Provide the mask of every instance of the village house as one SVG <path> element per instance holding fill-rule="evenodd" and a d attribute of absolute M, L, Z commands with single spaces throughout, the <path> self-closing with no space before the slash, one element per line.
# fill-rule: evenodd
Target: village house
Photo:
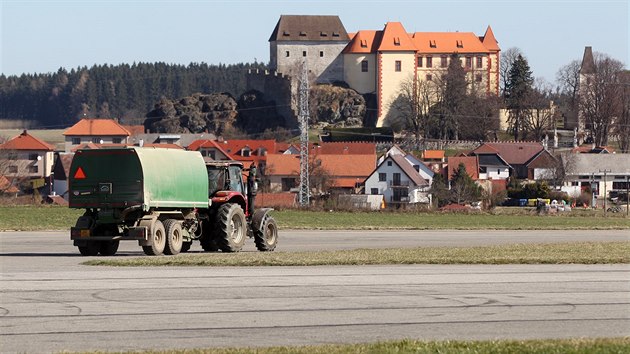
<path fill-rule="evenodd" d="M 507 176 L 512 176 L 518 179 L 539 180 L 554 179 L 555 170 L 558 166 L 558 161 L 541 143 L 535 142 L 518 142 L 510 141 L 508 142 L 490 142 L 484 143 L 477 148 L 473 150 L 471 154 L 477 155 L 492 154 L 497 154 L 501 159 L 513 171 Z M 497 178 L 506 178 L 504 171 L 498 172 Z M 480 163 L 480 167 L 484 165 Z"/>
<path fill-rule="evenodd" d="M 581 194 L 587 192 L 593 192 L 597 199 L 597 203 L 602 207 L 604 198 L 608 198 L 612 195 L 626 194 L 630 185 L 630 154 L 603 154 L 569 153 L 562 155 L 563 163 L 566 167 L 566 171 L 564 184 L 560 189 L 573 197 L 577 197 Z"/>
<path fill-rule="evenodd" d="M 390 205 L 413 204 L 421 203 L 430 204 L 431 200 L 429 189 L 431 185 L 430 181 L 420 174 L 419 170 L 433 177 L 433 172 L 423 164 L 418 161 L 420 165 L 415 165 L 418 169 L 401 153 L 389 153 L 384 156 L 376 168 L 365 181 L 365 194 L 382 195 L 386 204 Z"/>
<path fill-rule="evenodd" d="M 0 175 L 4 177 L 13 184 L 17 181 L 30 180 L 33 188 L 39 188 L 46 184 L 46 179 L 51 175 L 54 158 L 54 146 L 43 141 L 31 135 L 25 130 L 19 135 L 12 138 L 0 145 Z"/>
<path fill-rule="evenodd" d="M 81 145 L 90 143 L 95 144 L 127 144 L 130 132 L 122 126 L 116 120 L 110 119 L 87 119 L 82 119 L 63 133 L 65 137 L 65 151 L 67 154 Z"/>

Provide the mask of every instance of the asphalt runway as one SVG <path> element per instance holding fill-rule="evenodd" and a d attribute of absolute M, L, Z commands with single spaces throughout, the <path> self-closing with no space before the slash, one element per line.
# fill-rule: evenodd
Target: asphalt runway
<path fill-rule="evenodd" d="M 630 335 L 630 265 L 448 265 L 183 268 L 167 267 L 139 268 L 90 267 L 79 264 L 90 257 L 79 257 L 66 232 L 0 233 L 1 290 L 0 313 L 0 353 L 103 350 L 114 351 L 149 349 L 168 349 L 350 343 L 406 338 L 423 339 L 458 339 L 612 337 Z M 567 233 L 554 231 L 545 236 L 527 236 L 533 233 L 507 232 L 463 232 L 447 231 L 381 232 L 377 231 L 345 232 L 286 231 L 280 234 L 279 251 L 382 247 L 384 237 L 388 247 L 449 244 L 454 245 L 513 243 L 507 239 L 515 238 L 523 242 L 540 242 L 580 240 L 629 240 L 628 230 L 601 232 L 574 231 Z M 134 242 L 122 243 L 120 257 L 141 256 L 141 250 Z M 250 241 L 246 251 L 254 251 Z"/>

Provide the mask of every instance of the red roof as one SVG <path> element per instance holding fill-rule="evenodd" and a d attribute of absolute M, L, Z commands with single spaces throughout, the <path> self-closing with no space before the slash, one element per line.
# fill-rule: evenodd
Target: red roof
<path fill-rule="evenodd" d="M 24 130 L 21 134 L 9 140 L 3 144 L 0 144 L 0 149 L 15 150 L 37 150 L 54 151 L 54 146 L 43 141 L 29 134 Z"/>
<path fill-rule="evenodd" d="M 143 134 L 145 133 L 145 129 L 144 125 L 120 125 L 124 128 L 133 136 L 134 135 L 138 135 Z"/>
<path fill-rule="evenodd" d="M 196 140 L 192 142 L 192 143 L 188 145 L 187 150 L 193 151 L 197 151 L 201 149 L 202 148 L 207 149 L 214 148 L 218 150 L 229 159 L 232 159 L 232 156 L 227 152 L 223 149 L 223 148 L 217 141 L 213 140 L 205 140 L 201 139 L 203 140 Z"/>
<path fill-rule="evenodd" d="M 352 53 L 358 54 L 363 53 L 375 53 L 378 49 L 378 45 L 380 44 L 383 32 L 384 31 L 367 30 L 363 30 L 356 33 L 346 47 L 344 48 L 343 53 L 349 54 Z"/>
<path fill-rule="evenodd" d="M 296 204 L 296 194 L 292 193 L 258 193 L 256 197 L 256 205 L 260 207 L 294 207 Z"/>
<path fill-rule="evenodd" d="M 62 135 L 69 136 L 130 136 L 130 132 L 113 119 L 82 119 L 74 125 L 66 130 Z"/>
<path fill-rule="evenodd" d="M 453 175 L 457 170 L 460 163 L 463 163 L 469 176 L 474 180 L 479 180 L 479 171 L 478 156 L 471 156 L 469 157 L 448 157 L 448 163 L 447 172 L 448 180 L 452 179 Z"/>
<path fill-rule="evenodd" d="M 181 146 L 173 143 L 145 143 L 144 142 L 143 147 L 165 148 L 176 149 L 182 150 L 185 149 Z"/>

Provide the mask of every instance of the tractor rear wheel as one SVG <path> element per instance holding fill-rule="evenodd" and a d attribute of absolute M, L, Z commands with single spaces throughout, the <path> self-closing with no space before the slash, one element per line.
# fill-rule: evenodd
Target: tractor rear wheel
<path fill-rule="evenodd" d="M 164 251 L 165 254 L 170 255 L 175 255 L 181 252 L 183 243 L 183 239 L 181 223 L 174 219 L 166 219 L 163 224 L 165 229 L 166 237 L 166 245 Z"/>
<path fill-rule="evenodd" d="M 143 250 L 146 255 L 162 255 L 166 244 L 166 238 L 164 226 L 160 220 L 156 220 L 151 230 L 152 244 L 149 246 L 142 246 Z"/>
<path fill-rule="evenodd" d="M 276 222 L 274 218 L 270 215 L 266 215 L 261 225 L 261 229 L 254 232 L 254 239 L 256 247 L 259 251 L 273 251 L 277 245 L 278 237 L 277 230 L 278 230 Z"/>
<path fill-rule="evenodd" d="M 219 235 L 219 248 L 224 252 L 237 252 L 241 250 L 245 242 L 246 228 L 246 222 L 244 213 L 241 207 L 237 204 L 231 203 L 227 203 L 220 207 L 217 214 L 216 221 L 217 231 Z"/>

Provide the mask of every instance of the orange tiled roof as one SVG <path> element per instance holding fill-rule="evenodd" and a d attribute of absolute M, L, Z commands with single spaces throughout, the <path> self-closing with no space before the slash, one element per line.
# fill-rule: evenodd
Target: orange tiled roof
<path fill-rule="evenodd" d="M 489 49 L 485 46 L 475 34 L 471 32 L 415 32 L 412 37 L 415 47 L 417 48 L 419 53 L 488 53 Z"/>
<path fill-rule="evenodd" d="M 133 136 L 134 135 L 144 134 L 145 133 L 145 129 L 144 125 L 120 125 L 124 128 Z"/>
<path fill-rule="evenodd" d="M 69 136 L 104 136 L 102 135 L 111 136 L 130 136 L 130 132 L 114 120 L 112 119 L 82 119 L 74 125 L 66 130 L 62 135 Z"/>
<path fill-rule="evenodd" d="M 354 35 L 348 45 L 344 48 L 343 53 L 349 54 L 351 53 L 355 54 L 366 53 L 375 53 L 378 49 L 378 45 L 380 44 L 383 32 L 384 31 L 366 30 L 361 30 Z"/>
<path fill-rule="evenodd" d="M 145 143 L 144 142 L 143 147 L 165 148 L 176 149 L 184 150 L 182 149 L 185 149 L 181 146 L 176 144 L 170 143 Z"/>
<path fill-rule="evenodd" d="M 309 152 L 316 154 L 344 154 L 372 155 L 376 156 L 376 146 L 374 143 L 364 142 L 323 142 L 319 143 L 309 143 Z"/>
<path fill-rule="evenodd" d="M 422 156 L 423 159 L 443 159 L 445 156 L 445 151 L 443 150 L 424 150 Z"/>
<path fill-rule="evenodd" d="M 294 207 L 296 204 L 296 193 L 258 193 L 256 197 L 256 205 L 260 207 Z"/>
<path fill-rule="evenodd" d="M 500 49 L 498 45 L 498 41 L 496 39 L 490 26 L 488 26 L 486 31 L 484 35 L 481 39 L 481 40 L 483 44 L 488 50 L 493 51 L 499 51 Z"/>
<path fill-rule="evenodd" d="M 452 180 L 454 172 L 456 172 L 458 168 L 460 163 L 464 163 L 466 170 L 469 175 L 474 180 L 479 180 L 479 167 L 478 160 L 477 156 L 471 156 L 467 157 L 448 157 L 448 163 L 447 172 L 448 180 Z"/>
<path fill-rule="evenodd" d="M 376 162 L 374 155 L 319 155 L 314 157 L 321 162 L 321 166 L 333 177 L 341 178 L 346 177 L 365 179 L 371 174 L 375 167 Z M 300 162 L 299 155 L 289 155 L 273 154 L 267 156 L 267 175 L 299 175 L 300 167 Z"/>
<path fill-rule="evenodd" d="M 380 51 L 416 51 L 417 47 L 416 46 L 400 22 L 389 22 L 386 23 L 378 49 Z"/>
<path fill-rule="evenodd" d="M 267 160 L 266 175 L 299 175 L 300 167 L 300 160 L 299 155 L 272 154 L 267 156 Z"/>
<path fill-rule="evenodd" d="M 54 151 L 54 146 L 43 141 L 31 135 L 25 130 L 21 134 L 9 140 L 3 144 L 0 144 L 0 149 L 17 150 L 37 150 Z"/>

